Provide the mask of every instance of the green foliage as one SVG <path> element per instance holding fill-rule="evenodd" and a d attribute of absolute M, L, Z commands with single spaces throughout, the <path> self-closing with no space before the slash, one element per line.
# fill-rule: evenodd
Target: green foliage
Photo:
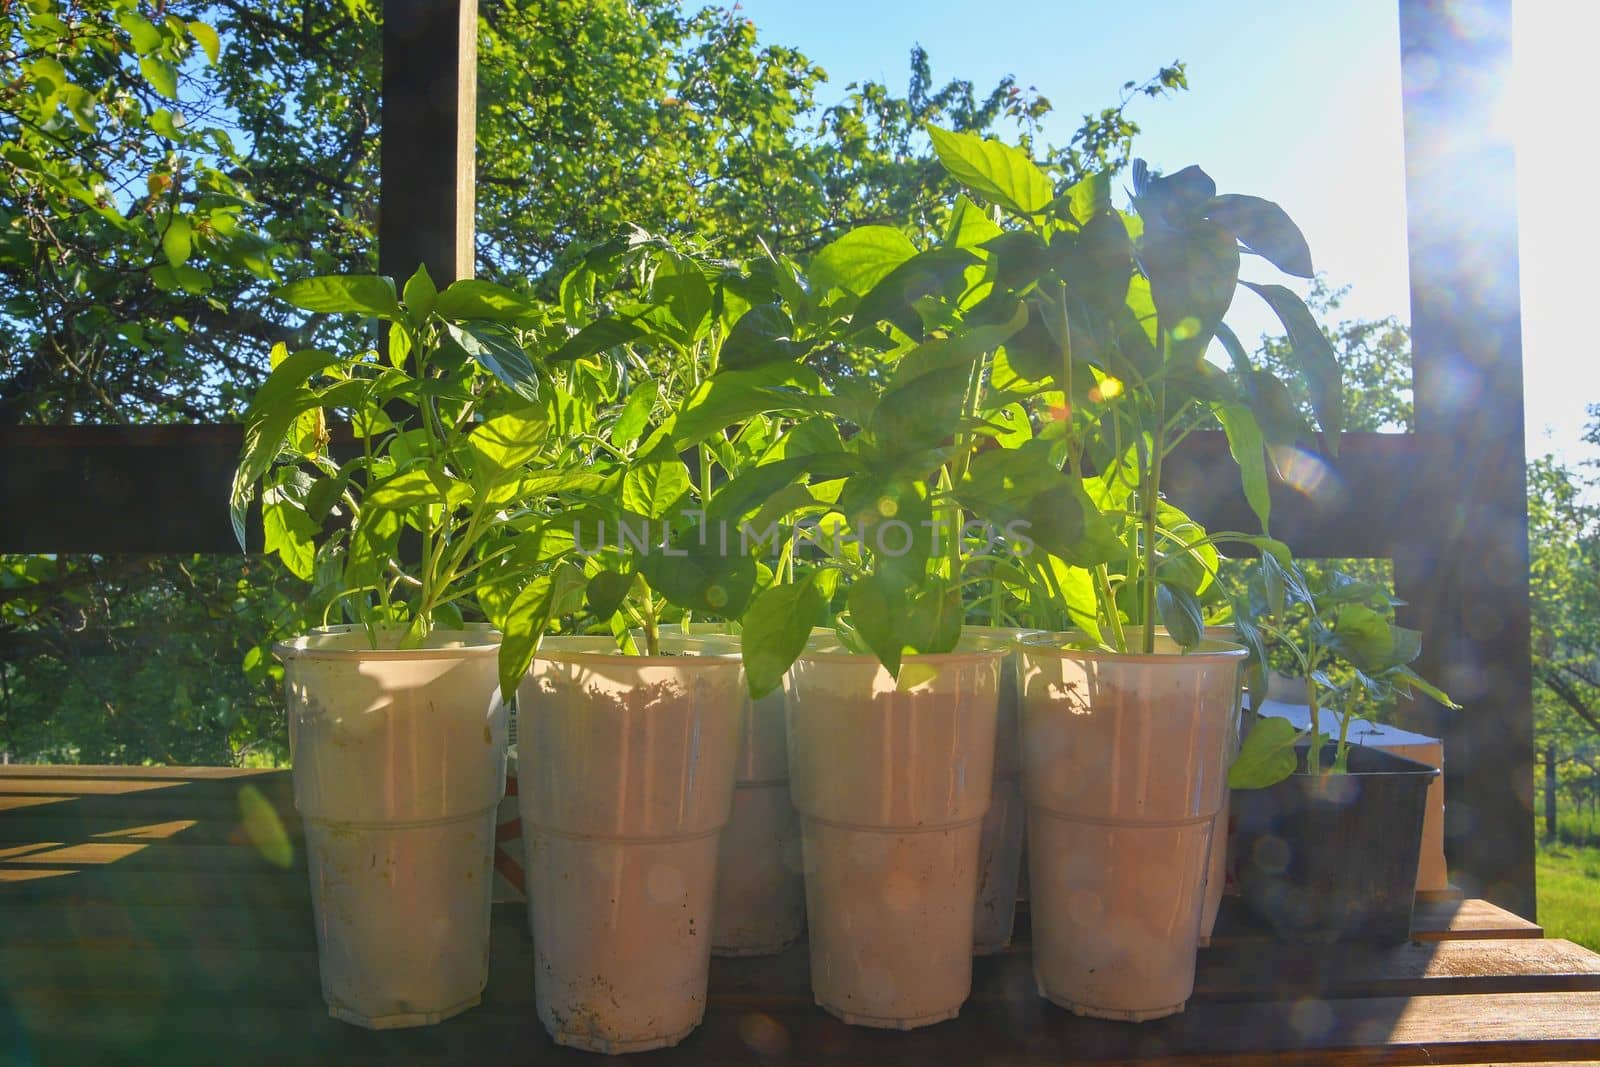
<path fill-rule="evenodd" d="M 225 327 L 231 294 L 273 278 L 280 245 L 265 227 L 233 137 L 194 107 L 216 85 L 216 30 L 176 11 L 147 15 L 134 0 L 59 5 L 38 0 L 6 7 L 6 50 L 0 65 L 0 280 L 0 344 L 9 355 L 0 382 L 0 420 L 11 422 L 204 420 L 226 410 L 236 395 L 237 332 Z"/>
<path fill-rule="evenodd" d="M 1573 800 L 1600 794 L 1600 642 L 1600 594 L 1593 577 L 1600 562 L 1600 507 L 1594 500 L 1595 477 L 1592 471 L 1572 470 L 1547 455 L 1531 462 L 1528 469 L 1530 566 L 1535 729 L 1542 760 L 1554 762 L 1559 791 Z M 1600 407 L 1591 406 L 1590 442 L 1600 436 Z"/>
<path fill-rule="evenodd" d="M 1285 651 L 1295 664 L 1294 676 L 1303 683 L 1309 715 L 1307 728 L 1296 729 L 1281 718 L 1259 717 L 1246 736 L 1228 778 L 1234 788 L 1263 788 L 1290 776 L 1298 765 L 1292 746 L 1308 742 L 1308 772 L 1322 774 L 1321 753 L 1327 738 L 1321 731 L 1321 710 L 1332 710 L 1339 722 L 1332 772 L 1344 772 L 1348 755 L 1348 731 L 1358 699 L 1386 702 L 1397 695 L 1423 694 L 1453 709 L 1458 707 L 1439 689 L 1418 675 L 1410 666 L 1421 653 L 1421 634 L 1393 623 L 1393 608 L 1397 603 L 1384 586 L 1329 568 L 1309 573 L 1300 565 L 1265 551 L 1245 574 L 1243 594 L 1235 605 L 1234 624 L 1256 650 L 1251 692 L 1266 692 L 1264 668 L 1271 650 Z"/>
<path fill-rule="evenodd" d="M 0 16 L 8 36 L 0 93 L 6 164 L 0 177 L 0 344 L 0 419 L 9 422 L 153 422 L 237 420 L 271 367 L 268 352 L 363 352 L 375 345 L 367 315 L 387 307 L 386 297 L 347 304 L 355 313 L 289 310 L 270 293 L 286 277 L 370 276 L 374 264 L 380 6 L 343 0 L 275 0 L 246 6 L 173 0 L 155 7 L 126 0 L 13 3 Z M 914 51 L 906 95 L 864 82 L 823 103 L 822 72 L 795 51 L 758 40 L 749 22 L 727 11 L 688 11 L 667 0 L 524 0 L 483 5 L 480 32 L 479 270 L 554 298 L 562 276 L 593 294 L 616 281 L 615 265 L 593 259 L 628 219 L 731 256 L 810 252 L 862 220 L 902 229 L 921 243 L 944 232 L 952 204 L 923 128 L 929 122 L 976 134 L 1011 126 L 1026 141 L 1050 103 L 1006 80 L 984 92 L 963 81 L 935 84 L 927 55 Z M 232 584 L 238 561 L 6 558 L 14 582 L 0 632 L 55 650 L 81 606 L 160 601 L 175 561 L 198 579 L 190 589 L 222 664 L 245 658 L 249 673 L 238 700 L 255 735 L 205 750 L 206 762 L 281 751 L 269 642 L 328 606 L 290 592 L 297 577 L 317 582 L 324 543 L 338 539 L 362 480 L 322 475 L 313 458 L 336 422 L 317 412 L 353 402 L 370 384 L 321 376 L 322 403 L 256 420 L 257 463 L 283 434 L 283 461 L 260 488 L 271 557 L 249 564 L 257 581 L 239 595 Z M 621 314 L 564 353 L 536 352 L 587 400 L 574 405 L 537 390 L 543 380 L 524 348 L 534 303 L 524 294 L 466 285 L 431 296 L 408 285 L 399 295 L 406 311 L 450 321 L 441 350 L 467 356 L 525 406 L 546 405 L 554 431 L 580 425 L 642 372 L 603 359 L 634 326 Z M 755 371 L 776 357 L 836 369 L 862 353 L 800 348 L 793 329 L 812 313 L 789 259 L 765 276 L 790 323 L 721 286 L 715 339 L 748 313 L 740 338 L 719 350 L 727 366 Z M 1062 151 L 1037 146 L 1070 176 L 1125 157 L 1133 133 L 1128 104 L 1184 87 L 1178 64 L 1089 118 Z M 714 435 L 768 410 L 803 415 L 795 399 L 821 387 L 801 365 L 743 394 L 724 392 L 699 414 Z M 48 655 L 7 661 L 9 721 L 35 723 L 55 669 Z M 408 530 L 437 499 L 433 481 L 412 470 L 379 490 Z M 114 632 L 121 618 L 97 609 L 85 622 L 111 677 L 131 676 L 138 652 Z M 169 708 L 156 696 L 114 703 L 143 730 L 161 733 Z M 706 436 L 716 478 L 748 461 Z M 596 429 L 630 440 L 643 402 Z M 370 362 L 405 365 L 405 330 Z M 543 531 L 543 547 L 518 550 L 547 568 L 556 535 Z M 665 382 L 662 396 L 684 396 L 701 382 Z M 31 758 L 48 749 L 15 739 L 7 750 Z M 181 749 L 164 740 L 144 754 L 163 759 Z M 117 759 L 138 759 L 138 745 L 118 740 Z M 706 606 L 715 581 L 688 583 Z M 533 477 L 494 493 L 536 492 Z M 391 430 L 375 417 L 362 440 Z M 697 287 L 682 281 L 677 311 Z M 38 741 L 66 757 L 71 744 Z M 751 589 L 770 580 L 763 563 Z"/>
<path fill-rule="evenodd" d="M 272 370 L 246 412 L 245 443 L 232 489 L 232 519 L 243 548 L 247 507 L 260 487 L 266 549 L 312 588 L 302 603 L 310 619 L 364 623 L 376 646 L 387 628 L 402 629 L 399 647 L 414 647 L 434 626 L 459 624 L 465 610 L 480 609 L 478 589 L 512 583 L 516 576 L 486 567 L 518 550 L 498 517 L 508 503 L 535 510 L 550 486 L 581 480 L 560 475 L 554 426 L 562 421 L 552 389 L 549 404 L 529 403 L 541 393 L 532 361 L 522 350 L 542 325 L 532 311 L 520 334 L 497 320 L 447 319 L 437 309 L 485 306 L 524 306 L 515 293 L 489 293 L 474 284 L 475 301 L 436 288 L 421 267 L 403 290 L 415 303 L 402 304 L 391 279 L 366 276 L 322 276 L 295 281 L 278 289 L 279 298 L 308 312 L 372 315 L 388 323 L 388 358 L 371 349 L 276 351 Z M 348 422 L 360 451 L 336 454 L 327 424 Z M 421 548 L 409 553 L 401 542 L 413 530 Z M 512 611 L 536 611 L 522 594 Z M 309 416 L 312 432 L 300 429 Z"/>
<path fill-rule="evenodd" d="M 1257 197 L 1218 196 L 1214 182 L 1196 166 L 1163 177 L 1134 161 L 1132 212 L 1115 210 L 1105 173 L 1055 182 L 1022 151 L 965 134 L 936 132 L 933 139 L 943 165 L 972 199 L 995 207 L 984 234 L 965 205 L 949 239 L 977 251 L 958 316 L 936 317 L 925 299 L 891 324 L 914 338 L 925 329 L 948 329 L 956 344 L 1020 313 L 1024 319 L 1001 340 L 976 346 L 994 352 L 993 364 L 977 371 L 969 418 L 1014 407 L 1032 432 L 991 435 L 1006 459 L 960 464 L 953 491 L 987 515 L 1039 526 L 1030 538 L 1039 551 L 994 578 L 1022 595 L 1029 622 L 1054 629 L 1077 628 L 1113 649 L 1131 648 L 1125 626 L 1139 626 L 1143 651 L 1153 650 L 1157 624 L 1188 646 L 1199 640 L 1218 565 L 1218 541 L 1268 544 L 1266 472 L 1269 414 L 1260 401 L 1265 382 L 1286 391 L 1271 371 L 1255 366 L 1222 324 L 1237 289 L 1241 254 L 1258 253 L 1299 275 L 1311 274 L 1306 243 L 1281 209 Z M 1162 497 L 1162 462 L 1190 431 L 1220 422 L 1227 431 L 1246 494 L 1262 521 L 1262 533 L 1207 533 Z M 1282 287 L 1259 287 L 1291 328 L 1288 364 L 1312 385 L 1322 427 L 1336 437 L 1343 412 L 1337 361 L 1300 299 Z M 1203 358 L 1215 336 L 1227 343 L 1236 365 L 1231 378 Z M 919 403 L 945 426 L 956 413 Z M 1084 482 L 1076 474 L 1087 467 L 1099 473 Z"/>

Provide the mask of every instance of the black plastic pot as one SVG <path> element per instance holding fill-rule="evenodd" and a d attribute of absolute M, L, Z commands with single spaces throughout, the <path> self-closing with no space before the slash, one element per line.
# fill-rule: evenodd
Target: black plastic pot
<path fill-rule="evenodd" d="M 1380 750 L 1351 746 L 1348 774 L 1305 774 L 1309 746 L 1300 746 L 1300 771 L 1274 786 L 1258 790 L 1234 790 L 1232 799 L 1240 890 L 1247 906 L 1285 940 L 1300 942 L 1356 941 L 1391 944 L 1409 939 L 1428 789 L 1439 770 Z M 1321 756 L 1324 769 L 1333 763 L 1334 746 L 1328 745 Z"/>

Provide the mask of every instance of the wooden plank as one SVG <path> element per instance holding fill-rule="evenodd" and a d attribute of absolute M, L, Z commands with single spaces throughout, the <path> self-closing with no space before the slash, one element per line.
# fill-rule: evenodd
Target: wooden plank
<path fill-rule="evenodd" d="M 1473 899 L 1456 901 L 1446 900 L 1418 901 L 1413 914 L 1413 936 L 1419 940 L 1533 938 L 1543 938 L 1543 929 L 1537 924 L 1485 900 Z"/>
<path fill-rule="evenodd" d="M 148 905 L 183 907 L 240 901 L 251 905 L 306 909 L 309 889 L 303 870 L 280 870 L 264 863 L 249 871 L 214 871 L 122 870 L 118 864 L 77 866 L 67 863 L 28 865 L 33 869 L 62 869 L 70 873 L 54 877 L 0 884 L 0 899 L 7 909 L 44 911 L 65 901 L 106 904 L 111 906 Z M 17 864 L 3 864 L 3 870 L 18 870 Z"/>
<path fill-rule="evenodd" d="M 1539 925 L 1484 900 L 1419 899 L 1413 909 L 1412 939 L 1423 941 L 1471 939 L 1541 938 L 1544 932 Z M 1212 940 L 1213 946 L 1270 943 L 1275 938 L 1264 925 L 1251 916 L 1238 898 L 1229 896 L 1223 901 Z"/>
<path fill-rule="evenodd" d="M 1513 939 L 1505 940 L 1455 940 L 1377 948 L 1357 946 L 1295 946 L 1276 944 L 1219 947 L 1202 951 L 1197 969 L 1196 1000 L 1276 1000 L 1315 996 L 1323 998 L 1422 996 L 1449 994 L 1494 995 L 1525 992 L 1600 991 L 1600 956 L 1568 941 L 1553 939 Z"/>
<path fill-rule="evenodd" d="M 1421 455 L 1405 485 L 1414 496 L 1410 534 L 1394 556 L 1398 594 L 1412 605 L 1403 618 L 1425 632 L 1421 673 L 1441 684 L 1465 709 L 1450 714 L 1431 704 L 1411 709 L 1404 725 L 1445 741 L 1446 852 L 1453 880 L 1470 896 L 1487 898 L 1525 916 L 1535 915 L 1530 617 L 1515 172 L 1511 128 L 1499 120 L 1511 61 L 1511 0 L 1483 0 L 1472 7 L 1470 32 L 1464 32 L 1461 9 L 1438 0 L 1400 0 L 1416 422 Z"/>
<path fill-rule="evenodd" d="M 66 897 L 46 907 L 24 909 L 9 902 L 10 884 L 0 886 L 0 943 L 14 951 L 37 950 L 67 958 L 76 953 L 133 947 L 170 961 L 195 952 L 217 951 L 226 954 L 263 950 L 297 949 L 314 952 L 316 945 L 309 898 L 302 898 L 295 911 L 270 900 L 257 904 L 246 900 L 172 901 L 151 904 Z"/>
<path fill-rule="evenodd" d="M 227 500 L 242 439 L 241 425 L 196 425 L 188 426 L 122 426 L 0 427 L 0 553 L 227 553 L 239 551 L 228 517 Z M 259 538 L 258 521 L 248 525 Z"/>
<path fill-rule="evenodd" d="M 678 1047 L 649 1057 L 657 1064 L 751 1063 L 998 1064 L 1128 1063 L 1329 1064 L 1418 1064 L 1546 1061 L 1600 1057 L 1600 993 L 1536 993 L 1491 997 L 1453 996 L 1203 1004 L 1175 1017 L 1137 1026 L 1078 1018 L 1039 1000 L 969 1004 L 958 1021 L 906 1033 L 846 1026 L 812 1006 L 710 1005 L 704 1024 Z M 320 1010 L 315 987 L 306 975 L 302 997 L 280 1003 L 250 998 L 243 1009 L 235 997 L 177 986 L 86 997 L 67 991 L 11 994 L 11 1005 L 31 1044 L 48 1058 L 89 1057 L 111 1050 L 142 1059 L 162 1052 L 167 1062 L 226 1047 L 230 1064 L 300 1062 L 423 1064 L 516 1058 L 544 1064 L 593 1063 L 592 1057 L 552 1045 L 537 1022 L 527 984 L 513 991 L 491 983 L 482 1005 L 435 1028 L 372 1033 L 331 1021 Z"/>
<path fill-rule="evenodd" d="M 77 868 L 115 865 L 115 874 L 169 871 L 251 875 L 280 869 L 268 859 L 241 832 L 234 844 L 195 844 L 137 838 L 66 841 L 44 839 L 19 845 L 0 846 L 0 870 L 38 866 L 64 866 Z M 291 869 L 304 870 L 306 862 L 302 842 L 291 841 Z"/>
<path fill-rule="evenodd" d="M 474 268 L 474 235 L 477 0 L 387 0 L 383 3 L 379 236 L 380 271 L 403 283 L 422 262 L 440 288 L 451 281 L 472 276 Z"/>
<path fill-rule="evenodd" d="M 1283 945 L 1201 952 L 1193 1003 L 1412 996 L 1600 991 L 1600 956 L 1569 942 L 1553 940 L 1408 945 L 1384 951 L 1334 947 L 1317 954 Z M 39 991 L 93 993 L 148 988 L 181 974 L 205 975 L 234 989 L 252 989 L 265 1001 L 291 1003 L 304 998 L 298 976 L 316 973 L 315 944 L 306 938 L 199 944 L 153 940 L 147 930 L 103 938 L 86 948 L 83 942 L 44 940 L 24 932 L 22 942 L 0 946 L 0 973 L 11 988 Z M 805 945 L 772 957 L 713 960 L 709 1001 L 714 1009 L 802 1007 L 812 1003 Z M 496 907 L 489 982 L 514 990 L 525 986 L 534 964 L 520 907 Z M 975 960 L 972 1004 L 992 1004 L 1033 997 L 1030 960 L 1024 952 Z M 312 928 L 308 912 L 301 934 Z"/>
<path fill-rule="evenodd" d="M 0 782 L 0 792 L 10 795 L 37 795 L 64 794 L 78 796 L 119 796 L 163 789 L 180 788 L 188 784 L 180 780 L 139 780 L 120 778 L 57 778 L 47 779 L 13 778 Z"/>
<path fill-rule="evenodd" d="M 50 764 L 0 764 L 0 792 L 5 791 L 7 780 L 41 778 L 95 779 L 153 779 L 187 781 L 207 781 L 249 779 L 273 779 L 285 776 L 290 772 L 281 768 L 252 768 L 197 766 L 161 766 Z"/>
<path fill-rule="evenodd" d="M 43 841 L 116 840 L 161 840 L 164 845 L 187 848 L 194 846 L 222 846 L 245 847 L 249 844 L 238 818 L 176 819 L 158 819 L 124 818 L 111 825 L 103 818 L 70 817 L 71 808 L 5 812 L 5 798 L 0 797 L 0 847 Z M 304 826 L 298 819 L 285 818 L 282 823 L 285 836 L 296 845 L 304 840 Z"/>
<path fill-rule="evenodd" d="M 224 819 L 236 822 L 242 817 L 241 797 L 246 789 L 267 801 L 286 823 L 294 817 L 291 776 L 287 770 L 256 776 L 215 780 L 155 778 L 0 778 L 0 828 L 13 818 L 44 816 L 81 820 L 88 832 L 109 831 L 177 819 Z M 52 798 L 46 803 L 5 803 L 39 797 Z"/>

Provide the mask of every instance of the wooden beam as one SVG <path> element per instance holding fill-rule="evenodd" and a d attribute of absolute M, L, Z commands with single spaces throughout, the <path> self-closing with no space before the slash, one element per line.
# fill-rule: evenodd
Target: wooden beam
<path fill-rule="evenodd" d="M 473 275 L 474 235 L 477 0 L 384 0 L 382 100 L 380 153 L 379 270 L 402 283 L 423 263 L 438 286 Z"/>
<path fill-rule="evenodd" d="M 1514 155 L 1503 113 L 1511 56 L 1511 0 L 1486 0 L 1470 5 L 1431 0 L 1400 0 L 1418 462 L 1409 479 L 1414 501 L 1406 537 L 1394 556 L 1399 595 L 1412 603 L 1407 619 L 1425 632 L 1422 672 L 1442 684 L 1465 708 L 1452 714 L 1434 705 L 1412 708 L 1408 725 L 1445 740 L 1446 851 L 1454 884 L 1524 915 L 1534 917 L 1533 766 L 1527 524 Z"/>
<path fill-rule="evenodd" d="M 241 426 L 0 427 L 0 552 L 188 553 L 238 551 L 227 518 L 228 489 L 242 439 Z M 1414 510 L 1412 487 L 1418 450 L 1414 437 L 1397 434 L 1355 433 L 1343 435 L 1337 460 L 1301 456 L 1288 465 L 1293 483 L 1273 481 L 1273 532 L 1302 556 L 1388 557 L 1403 538 Z M 1220 431 L 1192 434 L 1166 464 L 1166 482 L 1173 499 L 1209 529 L 1255 531 L 1259 527 L 1241 492 L 1238 475 Z M 346 434 L 333 426 L 336 452 Z M 259 523 L 251 522 L 251 537 L 259 537 Z"/>
<path fill-rule="evenodd" d="M 120 426 L 0 427 L 0 553 L 223 553 L 240 551 L 227 517 L 230 487 L 242 440 L 241 425 L 201 425 L 193 426 Z M 260 538 L 259 521 L 248 524 L 253 537 Z"/>
<path fill-rule="evenodd" d="M 1418 448 L 1412 435 L 1362 432 L 1341 435 L 1336 459 L 1293 449 L 1274 457 L 1283 477 L 1270 474 L 1271 533 L 1303 558 L 1391 558 L 1411 523 L 1412 493 L 1407 472 L 1415 469 Z M 1238 471 L 1221 431 L 1191 434 L 1163 465 L 1163 487 L 1169 498 L 1209 531 L 1259 532 L 1260 524 L 1244 497 Z"/>

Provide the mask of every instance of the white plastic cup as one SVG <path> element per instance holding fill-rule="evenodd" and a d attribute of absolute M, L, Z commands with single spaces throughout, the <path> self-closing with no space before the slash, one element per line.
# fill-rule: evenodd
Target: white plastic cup
<path fill-rule="evenodd" d="M 670 1046 L 684 1039 L 703 1019 L 712 938 L 719 834 L 729 817 L 741 724 L 742 664 L 728 649 L 678 644 L 679 655 L 633 656 L 617 654 L 610 638 L 546 638 L 519 690 L 519 806 L 525 850 L 529 918 L 534 941 L 536 1006 L 541 1021 L 557 1043 L 613 1055 Z"/>
<path fill-rule="evenodd" d="M 848 1023 L 905 1030 L 955 1017 L 969 993 L 981 823 L 990 801 L 998 698 L 1006 647 L 905 658 L 902 689 L 873 657 L 849 654 L 819 639 L 803 653 L 786 679 L 791 791 L 802 821 L 812 989 L 817 1004 Z"/>
<path fill-rule="evenodd" d="M 974 925 L 974 955 L 982 956 L 1001 952 L 1011 944 L 1019 889 L 1026 820 L 1022 794 L 1017 681 L 1018 661 L 1017 644 L 1024 637 L 1042 632 L 1030 629 L 983 626 L 964 626 L 964 635 L 1006 644 L 1011 648 L 1001 675 L 991 801 L 983 822 L 979 853 L 979 877 Z"/>
<path fill-rule="evenodd" d="M 805 928 L 805 901 L 798 816 L 790 799 L 784 701 L 781 688 L 757 700 L 742 696 L 743 742 L 738 757 L 731 812 L 720 841 L 712 952 L 714 956 L 736 957 L 778 954 L 799 939 Z M 726 642 L 730 648 L 739 649 L 739 635 L 729 633 L 725 623 L 695 623 L 664 628 L 662 641 L 673 642 L 680 636 Z"/>
<path fill-rule="evenodd" d="M 487 981 L 495 810 L 505 784 L 506 712 L 497 695 L 498 634 L 485 629 L 434 632 L 418 650 L 372 649 L 363 627 L 333 627 L 274 646 L 285 667 L 295 802 L 305 824 L 322 991 L 332 1017 L 376 1030 L 433 1024 L 478 1004 Z M 389 631 L 379 643 L 392 643 L 397 634 Z"/>
<path fill-rule="evenodd" d="M 1209 847 L 1208 862 L 1199 944 L 1202 948 L 1210 945 L 1226 884 L 1229 834 L 1231 814 L 1231 792 L 1225 788 L 1221 807 L 1215 821 Z M 1230 721 L 1230 732 L 1227 743 L 1227 763 L 1230 767 L 1239 750 L 1240 739 L 1240 715 L 1242 711 L 1243 687 L 1245 671 L 1241 668 L 1235 709 Z M 1231 624 L 1205 627 L 1205 637 L 1232 643 L 1236 640 L 1235 629 Z"/>
<path fill-rule="evenodd" d="M 742 703 L 744 742 L 739 755 L 730 817 L 721 834 L 717 880 L 713 952 L 724 957 L 778 954 L 799 939 L 805 927 L 805 902 L 799 818 L 790 798 L 783 694 L 780 690 L 753 702 L 745 693 Z"/>
<path fill-rule="evenodd" d="M 1192 992 L 1212 828 L 1226 790 L 1227 742 L 1244 648 L 1209 640 L 1184 655 L 1165 637 L 1152 655 L 1071 650 L 1051 635 L 1023 642 L 1021 691 L 1024 780 L 1027 801 L 1034 968 L 1040 995 L 1078 1014 L 1136 1022 L 1181 1012 Z"/>

